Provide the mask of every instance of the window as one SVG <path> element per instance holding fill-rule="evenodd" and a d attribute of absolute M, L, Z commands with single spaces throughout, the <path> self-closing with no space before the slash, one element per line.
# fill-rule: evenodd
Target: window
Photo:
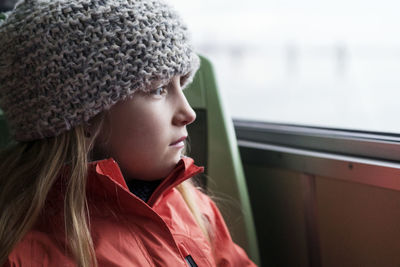
<path fill-rule="evenodd" d="M 368 0 L 331 0 L 327 1 L 307 0 L 288 0 L 274 1 L 252 0 L 243 1 L 225 0 L 169 0 L 178 9 L 190 28 L 197 50 L 212 60 L 214 64 L 220 89 L 230 112 L 234 118 L 302 125 L 394 133 L 400 133 L 400 121 L 396 120 L 400 112 L 400 35 L 397 31 L 400 27 L 400 17 L 397 13 L 400 7 L 399 1 L 391 0 L 374 1 Z"/>

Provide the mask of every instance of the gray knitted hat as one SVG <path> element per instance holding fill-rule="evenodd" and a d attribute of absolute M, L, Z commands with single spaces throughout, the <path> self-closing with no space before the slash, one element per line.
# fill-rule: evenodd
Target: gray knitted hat
<path fill-rule="evenodd" d="M 186 83 L 190 83 L 200 61 L 191 46 L 186 28 L 171 7 L 159 0 L 26 0 L 19 3 L 0 27 L 0 106 L 3 110 L 16 140 L 25 141 L 55 136 L 78 125 L 88 121 L 92 117 L 139 90 L 146 91 L 153 80 L 168 80 L 175 75 L 190 75 Z"/>

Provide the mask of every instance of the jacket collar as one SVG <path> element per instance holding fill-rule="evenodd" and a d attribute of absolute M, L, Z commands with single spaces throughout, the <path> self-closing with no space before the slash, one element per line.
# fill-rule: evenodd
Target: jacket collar
<path fill-rule="evenodd" d="M 89 168 L 87 190 L 89 194 L 108 196 L 116 193 L 115 188 L 116 187 L 130 193 L 118 164 L 113 158 L 103 160 L 89 163 Z M 193 159 L 187 157 L 183 157 L 171 172 L 161 183 L 155 190 L 148 201 L 147 204 L 152 207 L 163 194 L 179 184 L 195 175 L 204 171 L 204 167 L 199 167 L 195 165 Z M 114 186 L 110 186 L 111 182 Z"/>

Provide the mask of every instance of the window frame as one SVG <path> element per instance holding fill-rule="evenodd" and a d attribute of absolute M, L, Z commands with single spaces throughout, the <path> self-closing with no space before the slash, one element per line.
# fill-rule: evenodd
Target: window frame
<path fill-rule="evenodd" d="M 312 127 L 234 119 L 233 121 L 243 164 L 253 164 L 297 171 L 313 175 L 327 177 L 400 191 L 400 135 L 383 133 L 368 132 Z"/>

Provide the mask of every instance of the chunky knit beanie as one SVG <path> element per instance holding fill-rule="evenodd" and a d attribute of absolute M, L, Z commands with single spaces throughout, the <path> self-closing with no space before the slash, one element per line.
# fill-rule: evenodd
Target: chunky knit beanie
<path fill-rule="evenodd" d="M 16 140 L 26 141 L 55 136 L 87 121 L 95 115 L 136 92 L 149 90 L 149 85 L 155 80 L 167 80 L 176 75 L 189 75 L 188 82 L 190 82 L 199 64 L 199 60 L 191 46 L 186 28 L 171 7 L 159 0 L 26 0 L 18 3 L 15 8 L 0 26 L 0 104 Z"/>

